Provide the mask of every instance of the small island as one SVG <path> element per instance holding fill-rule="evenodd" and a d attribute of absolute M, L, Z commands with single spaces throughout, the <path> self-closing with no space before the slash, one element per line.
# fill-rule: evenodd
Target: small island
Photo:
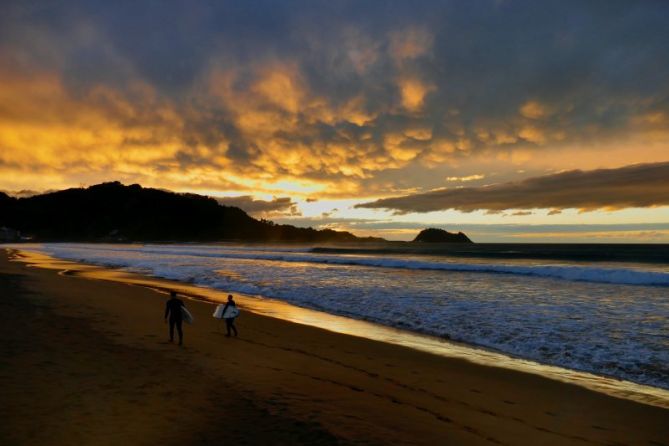
<path fill-rule="evenodd" d="M 473 243 L 463 232 L 451 233 L 442 229 L 434 228 L 428 228 L 421 231 L 412 242 L 425 243 Z"/>

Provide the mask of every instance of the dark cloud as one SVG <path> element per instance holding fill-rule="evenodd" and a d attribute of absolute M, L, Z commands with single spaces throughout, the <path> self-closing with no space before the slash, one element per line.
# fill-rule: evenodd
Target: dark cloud
<path fill-rule="evenodd" d="M 296 203 L 289 197 L 275 197 L 272 201 L 258 200 L 250 196 L 241 196 L 237 197 L 215 197 L 220 204 L 227 206 L 232 206 L 240 208 L 250 214 L 256 216 L 287 215 L 299 215 Z"/>
<path fill-rule="evenodd" d="M 334 224 L 354 230 L 398 230 L 405 229 L 418 231 L 428 226 L 453 231 L 460 231 L 476 233 L 511 234 L 554 233 L 562 233 L 607 232 L 652 231 L 657 230 L 665 232 L 669 230 L 669 223 L 631 223 L 609 224 L 519 224 L 515 223 L 509 224 L 473 224 L 469 223 L 449 224 L 444 224 L 417 222 L 347 218 L 293 217 L 275 219 L 279 223 L 292 224 L 300 227 L 333 225 Z"/>
<path fill-rule="evenodd" d="M 352 218 L 288 217 L 275 219 L 279 223 L 291 224 L 302 227 L 331 225 L 335 224 L 355 230 L 396 230 L 405 229 L 418 231 L 428 226 L 453 231 L 452 230 L 478 233 L 513 234 L 551 233 L 560 233 L 605 232 L 652 231 L 654 230 L 669 231 L 669 223 L 634 223 L 612 224 L 496 224 L 473 224 L 469 223 L 451 224 L 440 224 L 434 223 L 381 220 L 369 220 Z"/>
<path fill-rule="evenodd" d="M 424 212 L 452 209 L 467 212 L 482 210 L 498 212 L 510 209 L 530 209 L 541 208 L 556 209 L 575 208 L 584 210 L 607 209 L 669 205 L 669 162 L 634 165 L 616 169 L 604 169 L 589 171 L 576 170 L 526 179 L 522 181 L 491 185 L 487 186 L 437 190 L 426 193 L 383 199 L 359 205 L 356 207 L 392 209 L 399 213 Z"/>
<path fill-rule="evenodd" d="M 664 57 L 669 36 L 669 2 L 481 0 L 467 2 L 420 0 L 410 2 L 271 0 L 201 2 L 72 0 L 67 2 L 37 1 L 5 1 L 0 16 L 0 65 L 20 78 L 47 73 L 65 86 L 67 98 L 103 111 L 110 124 L 120 128 L 166 127 L 133 146 L 134 154 L 144 146 L 180 147 L 169 156 L 186 171 L 227 168 L 253 176 L 292 176 L 319 181 L 352 180 L 373 182 L 378 173 L 416 163 L 432 166 L 486 150 L 541 149 L 557 145 L 586 145 L 593 141 L 649 130 L 666 129 L 669 122 L 669 58 Z M 117 94 L 109 103 L 91 101 L 91 91 L 109 88 Z M 426 185 L 424 177 L 406 178 L 407 188 Z M 164 122 L 174 114 L 178 122 Z"/>

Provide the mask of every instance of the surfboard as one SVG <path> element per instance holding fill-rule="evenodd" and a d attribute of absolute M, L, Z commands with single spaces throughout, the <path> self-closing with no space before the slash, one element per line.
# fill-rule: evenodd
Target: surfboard
<path fill-rule="evenodd" d="M 213 317 L 218 319 L 222 319 L 223 317 L 223 311 L 225 307 L 225 305 L 223 304 L 218 304 L 213 314 Z"/>
<path fill-rule="evenodd" d="M 230 318 L 236 318 L 239 314 L 239 309 L 235 306 L 229 306 L 224 315 L 223 314 L 223 318 L 227 319 Z"/>
<path fill-rule="evenodd" d="M 182 315 L 183 319 L 186 323 L 191 324 L 194 322 L 194 318 L 192 314 L 183 306 L 181 306 Z"/>

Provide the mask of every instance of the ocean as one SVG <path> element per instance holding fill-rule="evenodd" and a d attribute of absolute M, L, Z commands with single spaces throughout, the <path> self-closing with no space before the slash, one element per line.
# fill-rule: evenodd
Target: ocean
<path fill-rule="evenodd" d="M 391 243 L 382 245 L 332 246 L 206 244 L 117 245 L 91 244 L 53 244 L 21 245 L 21 249 L 37 250 L 58 258 L 120 268 L 130 271 L 238 293 L 281 300 L 295 305 L 438 337 L 542 363 L 669 389 L 669 245 L 548 245 L 526 244 L 422 245 Z"/>

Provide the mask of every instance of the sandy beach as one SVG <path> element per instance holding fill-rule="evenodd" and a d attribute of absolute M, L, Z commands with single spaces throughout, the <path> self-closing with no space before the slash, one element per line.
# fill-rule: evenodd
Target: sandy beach
<path fill-rule="evenodd" d="M 535 375 L 476 364 L 298 324 L 245 311 L 238 321 L 239 338 L 225 338 L 222 327 L 211 316 L 213 304 L 189 300 L 185 303 L 195 317 L 195 325 L 185 327 L 185 344 L 182 348 L 167 342 L 167 329 L 162 316 L 166 294 L 139 286 L 76 277 L 10 260 L 10 251 L 0 251 L 0 294 L 3 311 L 0 407 L 0 445 L 135 444 L 299 444 L 554 445 L 577 444 L 616 445 L 622 444 L 669 445 L 669 410 L 613 397 Z"/>

